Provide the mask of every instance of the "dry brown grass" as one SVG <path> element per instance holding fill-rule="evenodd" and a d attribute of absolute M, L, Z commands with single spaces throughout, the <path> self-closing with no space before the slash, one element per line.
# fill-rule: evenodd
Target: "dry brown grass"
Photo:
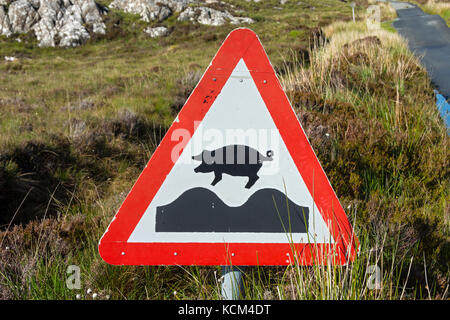
<path fill-rule="evenodd" d="M 397 16 L 396 10 L 388 3 L 384 2 L 380 2 L 376 0 L 370 0 L 367 2 L 371 5 L 375 5 L 379 7 L 380 8 L 381 18 L 383 21 L 388 20 L 392 20 L 396 18 Z"/>
<path fill-rule="evenodd" d="M 328 40 L 325 45 L 310 52 L 309 64 L 295 64 L 282 76 L 282 82 L 313 147 L 317 152 L 331 183 L 342 201 L 359 206 L 357 219 L 371 230 L 373 238 L 379 240 L 386 233 L 388 241 L 398 237 L 400 245 L 395 256 L 409 259 L 412 248 L 419 246 L 426 255 L 441 262 L 433 264 L 440 269 L 437 276 L 445 278 L 449 264 L 444 262 L 448 254 L 448 210 L 445 200 L 448 196 L 448 178 L 449 141 L 445 127 L 438 113 L 429 77 L 417 58 L 408 50 L 407 43 L 397 34 L 380 29 L 368 30 L 364 22 L 354 23 L 339 22 L 323 28 Z M 412 273 L 416 279 L 420 273 L 414 263 Z"/>
<path fill-rule="evenodd" d="M 362 22 L 355 24 L 351 24 L 344 22 L 337 22 L 324 28 L 325 35 L 330 39 L 328 44 L 322 48 L 318 49 L 311 59 L 311 63 L 309 67 L 301 66 L 293 73 L 289 73 L 284 82 L 285 87 L 289 92 L 293 89 L 325 96 L 325 98 L 330 98 L 338 93 L 342 99 L 351 102 L 355 100 L 354 91 L 347 88 L 348 77 L 347 72 L 351 72 L 352 65 L 359 65 L 364 78 L 367 83 L 361 83 L 361 86 L 370 85 L 380 79 L 386 78 L 387 74 L 393 81 L 395 89 L 392 96 L 396 110 L 392 114 L 392 124 L 398 126 L 400 121 L 408 121 L 402 115 L 404 111 L 400 102 L 400 92 L 405 82 L 412 81 L 418 74 L 423 72 L 418 59 L 409 53 L 406 41 L 398 35 L 381 29 L 373 30 L 368 30 L 366 25 Z M 391 51 L 397 52 L 394 56 Z M 402 125 L 408 126 L 407 122 Z"/>
<path fill-rule="evenodd" d="M 424 4 L 424 8 L 431 11 L 436 12 L 436 14 L 441 14 L 446 10 L 450 10 L 450 2 L 444 2 L 432 0 L 430 0 Z"/>

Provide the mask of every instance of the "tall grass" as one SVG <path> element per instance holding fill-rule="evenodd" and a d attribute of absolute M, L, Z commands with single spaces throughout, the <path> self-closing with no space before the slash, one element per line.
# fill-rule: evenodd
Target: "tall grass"
<path fill-rule="evenodd" d="M 23 232 L 18 232 L 20 228 L 16 227 L 8 232 L 0 233 L 2 243 L 6 244 L 1 250 L 0 285 L 4 295 L 8 290 L 8 295 L 2 298 L 29 299 L 76 299 L 77 294 L 83 299 L 93 299 L 93 293 L 97 294 L 96 299 L 220 299 L 221 275 L 219 267 L 182 266 L 178 267 L 122 267 L 105 265 L 98 256 L 96 240 L 109 221 L 98 212 L 85 221 L 81 220 L 79 216 L 46 220 L 27 226 Z M 244 292 L 241 298 L 250 299 L 336 299 L 350 300 L 361 299 L 408 299 L 436 297 L 435 287 L 431 286 L 421 291 L 421 287 L 409 282 L 410 271 L 414 259 L 421 261 L 421 256 L 402 257 L 398 252 L 400 238 L 395 239 L 394 245 L 387 245 L 387 233 L 383 236 L 381 242 L 373 241 L 368 232 L 356 226 L 356 232 L 360 238 L 360 250 L 354 262 L 339 267 L 328 263 L 312 266 L 302 266 L 297 259 L 292 259 L 292 264 L 286 267 L 245 267 L 243 278 Z M 82 286 L 80 290 L 72 290 L 66 287 L 67 267 L 72 264 L 80 266 L 82 271 Z M 81 251 L 74 251 L 80 241 L 85 242 Z M 448 286 L 441 298 L 448 298 Z M 38 237 L 29 237 L 34 233 Z"/>
<path fill-rule="evenodd" d="M 370 241 L 380 242 L 382 238 L 388 238 L 392 246 L 397 246 L 392 241 L 394 225 L 399 224 L 396 229 L 401 238 L 399 250 L 388 255 L 391 263 L 401 255 L 414 261 L 413 270 L 417 271 L 418 261 L 413 259 L 412 248 L 418 245 L 421 252 L 429 256 L 439 251 L 443 254 L 442 263 L 444 291 L 448 285 L 448 263 L 444 262 L 446 254 L 445 243 L 449 231 L 447 201 L 449 192 L 448 175 L 448 149 L 449 140 L 441 118 L 437 115 L 429 79 L 419 60 L 408 49 L 406 41 L 397 34 L 382 29 L 368 30 L 364 22 L 355 23 L 339 22 L 323 28 L 328 39 L 309 52 L 309 64 L 298 60 L 291 63 L 282 79 L 282 83 L 298 113 L 300 120 L 321 160 L 330 179 L 338 194 L 343 194 L 361 205 L 358 216 L 365 227 L 372 225 L 368 230 Z M 439 240 L 433 241 L 430 232 L 426 235 L 417 229 L 424 219 L 432 219 L 443 228 Z M 443 170 L 435 182 L 431 181 L 432 163 Z M 427 275 L 423 275 L 417 294 L 424 294 L 423 288 L 429 288 Z M 388 294 L 384 297 L 394 297 L 398 293 L 391 290 Z M 442 156 L 427 158 L 432 154 L 440 153 L 444 149 Z M 415 163 L 412 167 L 398 164 Z M 405 277 L 390 281 L 392 289 L 394 282 Z M 419 239 L 414 240 L 411 234 L 416 234 Z M 418 181 L 414 175 L 424 176 Z M 436 141 L 442 147 L 432 146 Z M 344 174 L 348 182 L 342 182 Z M 431 241 L 438 247 L 432 248 Z M 385 155 L 379 159 L 379 152 Z M 397 278 L 391 273 L 391 279 Z M 426 141 L 434 141 L 431 145 Z"/>
<path fill-rule="evenodd" d="M 187 40 L 175 50 L 153 42 L 142 41 L 128 47 L 121 42 L 101 43 L 72 51 L 60 50 L 39 51 L 33 59 L 20 62 L 22 70 L 10 70 L 3 64 L 1 77 L 9 89 L 2 96 L 6 116 L 2 118 L 0 142 L 5 167 L 0 167 L 0 188 L 21 195 L 8 220 L 0 233 L 0 299 L 75 299 L 78 293 L 82 299 L 93 299 L 93 292 L 101 299 L 220 299 L 221 267 L 109 266 L 100 259 L 97 247 L 100 238 L 118 207 L 173 119 L 176 109 L 195 84 L 196 65 L 184 72 L 178 64 L 199 63 L 205 68 L 219 43 L 208 45 L 198 36 L 191 44 Z M 449 139 L 435 106 L 432 88 L 426 72 L 398 35 L 382 30 L 368 30 L 364 23 L 334 23 L 324 29 L 327 38 L 307 53 L 287 59 L 281 81 L 332 185 L 352 221 L 361 244 L 360 252 L 354 263 L 344 266 L 301 266 L 296 260 L 288 267 L 247 267 L 244 278 L 247 299 L 385 299 L 448 298 L 449 170 Z M 69 290 L 65 284 L 68 265 L 80 265 L 82 285 L 81 290 Z M 16 220 L 25 208 L 42 202 L 44 219 L 33 219 L 20 226 Z M 289 27 L 291 19 L 280 24 L 266 22 L 257 27 L 262 33 Z M 369 289 L 373 279 L 370 266 L 380 267 L 380 288 Z M 25 123 L 17 125 L 16 112 L 20 107 L 23 120 L 32 123 L 34 129 L 24 134 Z M 268 51 L 272 61 L 281 61 L 275 54 L 280 42 L 272 42 Z M 13 95 L 17 91 L 24 100 L 7 101 L 6 93 Z M 297 23 L 298 16 L 285 9 L 284 13 Z M 53 69 L 52 77 L 42 70 L 51 65 Z M 229 30 L 221 29 L 218 39 L 222 39 Z M 46 190 L 48 194 L 33 194 L 36 189 Z M 60 62 L 56 54 L 73 63 Z M 290 28 L 303 29 L 299 24 Z"/>
<path fill-rule="evenodd" d="M 310 267 L 295 263 L 283 269 L 279 268 L 276 280 L 271 283 L 267 281 L 267 275 L 261 276 L 267 269 L 256 267 L 245 276 L 246 291 L 249 298 L 263 299 L 268 297 L 278 299 L 360 300 L 367 299 L 400 299 L 418 297 L 414 287 L 407 287 L 408 277 L 402 273 L 411 265 L 411 261 L 395 261 L 390 265 L 386 266 L 383 261 L 384 255 L 396 256 L 395 248 L 386 248 L 383 243 L 374 243 L 365 237 L 361 241 L 361 252 L 352 264 L 341 266 L 335 266 L 330 264 L 310 266 Z"/>
<path fill-rule="evenodd" d="M 431 119 L 436 122 L 441 120 L 435 117 L 435 112 L 432 108 L 422 109 L 417 113 L 423 119 L 406 117 L 405 112 L 412 112 L 411 108 L 415 108 L 414 104 L 408 106 L 409 111 L 405 110 L 405 103 L 400 102 L 401 98 L 405 96 L 407 85 L 425 73 L 418 59 L 408 49 L 406 41 L 397 34 L 382 29 L 368 30 L 364 22 L 354 23 L 338 22 L 324 28 L 324 32 L 330 40 L 326 45 L 311 52 L 311 63 L 307 65 L 298 63 L 296 67 L 291 69 L 282 80 L 285 89 L 289 92 L 306 92 L 318 95 L 325 99 L 338 99 L 351 104 L 357 114 L 363 115 L 367 114 L 380 120 L 387 129 L 394 132 L 396 127 L 407 130 L 417 125 L 409 121 L 427 121 Z M 394 91 L 394 95 L 390 97 L 378 95 L 373 85 L 380 79 L 387 80 L 389 85 Z M 357 73 L 359 84 L 350 88 L 348 79 L 354 78 L 353 73 Z M 439 127 L 439 123 L 434 123 Z"/>

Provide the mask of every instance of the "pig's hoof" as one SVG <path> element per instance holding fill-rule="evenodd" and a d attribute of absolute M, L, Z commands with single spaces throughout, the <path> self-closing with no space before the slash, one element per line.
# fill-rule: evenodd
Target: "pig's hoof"
<path fill-rule="evenodd" d="M 250 188 L 254 185 L 259 178 L 260 177 L 256 177 L 254 178 L 250 178 L 246 185 L 245 184 L 245 188 L 249 189 Z"/>
<path fill-rule="evenodd" d="M 210 184 L 213 186 L 214 186 L 220 181 L 222 180 L 220 179 L 214 179 L 212 183 Z"/>

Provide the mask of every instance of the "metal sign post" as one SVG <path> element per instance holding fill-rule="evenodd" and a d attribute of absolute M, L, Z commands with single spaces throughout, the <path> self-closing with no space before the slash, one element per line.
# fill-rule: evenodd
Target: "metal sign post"
<path fill-rule="evenodd" d="M 353 22 L 355 23 L 355 9 L 356 5 L 355 2 L 353 2 L 349 5 L 351 5 L 352 9 Z"/>
<path fill-rule="evenodd" d="M 243 267 L 229 266 L 222 266 L 222 274 L 223 278 L 221 288 L 221 295 L 223 300 L 238 300 L 245 297 L 245 289 L 243 283 Z"/>

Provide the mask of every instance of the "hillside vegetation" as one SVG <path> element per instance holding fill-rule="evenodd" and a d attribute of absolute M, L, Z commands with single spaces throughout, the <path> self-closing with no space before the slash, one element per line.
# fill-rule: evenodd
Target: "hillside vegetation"
<path fill-rule="evenodd" d="M 98 299 L 218 299 L 220 291 L 220 267 L 120 267 L 107 265 L 99 256 L 97 247 L 99 239 L 150 157 L 226 36 L 235 26 L 211 27 L 168 19 L 169 26 L 176 26 L 167 38 L 151 39 L 142 31 L 147 25 L 134 15 L 112 10 L 105 19 L 107 33 L 77 48 L 37 48 L 35 39 L 26 35 L 0 38 L 0 299 L 75 299 L 77 293 L 90 300 L 87 288 L 99 294 Z M 382 29 L 368 31 L 364 18 L 368 2 L 357 1 L 358 23 L 351 22 L 351 7 L 338 0 L 289 2 L 281 7 L 276 0 L 252 2 L 227 0 L 256 22 L 249 27 L 258 34 L 306 133 L 336 193 L 352 222 L 361 241 L 361 252 L 355 263 L 342 267 L 320 266 L 258 267 L 248 268 L 244 279 L 249 299 L 403 299 L 448 297 L 450 249 L 449 238 L 449 136 L 437 110 L 432 86 L 425 70 L 409 51 L 405 42 L 384 23 Z M 68 265 L 79 265 L 82 272 L 82 289 L 73 291 L 66 287 Z M 374 290 L 368 288 L 367 267 L 375 264 L 381 268 L 382 287 Z M 384 21 L 392 20 L 392 11 L 385 8 Z M 15 61 L 2 60 L 4 56 L 15 56 Z"/>

